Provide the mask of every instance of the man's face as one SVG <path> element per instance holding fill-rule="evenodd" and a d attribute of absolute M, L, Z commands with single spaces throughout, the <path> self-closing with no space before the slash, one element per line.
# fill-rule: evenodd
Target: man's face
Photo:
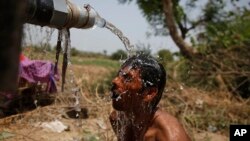
<path fill-rule="evenodd" d="M 142 94 L 138 93 L 141 91 L 142 87 L 142 81 L 140 75 L 140 71 L 139 69 L 135 69 L 130 66 L 126 66 L 119 71 L 117 75 L 113 80 L 112 83 L 113 85 L 111 89 L 112 96 L 112 101 L 113 107 L 117 110 L 122 111 L 126 111 L 135 106 L 141 101 L 142 101 Z"/>

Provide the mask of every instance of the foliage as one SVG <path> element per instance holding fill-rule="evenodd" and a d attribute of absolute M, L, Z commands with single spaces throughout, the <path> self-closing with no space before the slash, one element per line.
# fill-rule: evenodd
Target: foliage
<path fill-rule="evenodd" d="M 71 48 L 71 56 L 76 56 L 80 55 L 80 50 L 79 52 L 76 48 L 72 47 L 74 48 Z"/>
<path fill-rule="evenodd" d="M 199 26 L 202 26 L 204 22 L 215 21 L 216 18 L 220 17 L 221 12 L 225 6 L 226 4 L 224 3 L 229 3 L 229 1 L 221 0 L 211 0 L 203 1 L 201 2 L 206 3 L 204 7 L 200 7 L 196 6 L 202 1 L 200 0 L 187 0 L 185 5 L 180 0 L 171 1 L 173 2 L 173 12 L 174 18 L 181 32 L 183 38 L 184 37 L 185 38 L 187 33 L 191 30 Z M 154 30 L 155 35 L 168 35 L 166 22 L 164 21 L 168 20 L 164 15 L 163 6 L 162 1 L 156 0 L 135 0 L 137 3 L 144 16 L 151 25 Z M 196 11 L 197 18 L 195 19 L 188 13 L 191 13 L 198 10 L 199 12 L 199 8 L 200 10 L 199 14 L 198 15 Z M 117 0 L 122 3 L 130 2 L 133 0 Z"/>
<path fill-rule="evenodd" d="M 108 58 L 108 57 L 104 52 L 103 54 L 101 53 L 88 52 L 79 50 L 74 47 L 72 47 L 70 51 L 72 57 L 73 56 L 83 57 L 94 58 Z"/>
<path fill-rule="evenodd" d="M 232 46 L 239 45 L 243 45 L 247 42 L 249 41 L 250 37 L 249 30 L 250 32 L 250 23 L 248 22 L 250 18 L 250 11 L 249 11 L 243 10 L 245 11 L 240 11 L 240 13 L 232 15 L 230 15 L 230 19 L 214 22 L 210 22 L 206 27 L 204 32 L 199 33 L 197 39 L 198 39 L 198 43 L 204 46 L 206 48 L 202 50 L 200 51 L 203 51 L 213 47 L 214 50 L 217 48 L 229 48 Z"/>
<path fill-rule="evenodd" d="M 113 68 L 117 68 L 119 65 L 120 64 L 116 61 L 103 58 L 84 58 L 80 57 L 82 58 L 76 57 L 78 58 L 73 58 L 71 59 L 72 63 L 79 65 L 93 65 L 106 67 Z"/>
<path fill-rule="evenodd" d="M 221 89 L 236 93 L 237 93 L 247 98 L 246 93 L 250 93 L 250 75 L 249 71 L 250 69 L 249 65 L 250 63 L 249 58 L 250 34 L 250 24 L 249 20 L 250 16 L 250 11 L 246 5 L 240 5 L 240 1 L 234 0 L 229 1 L 223 0 L 209 0 L 205 1 L 197 0 L 186 0 L 185 2 L 178 0 L 173 1 L 167 0 L 160 1 L 156 0 L 135 0 L 148 22 L 155 28 L 156 35 L 167 35 L 161 33 L 167 29 L 168 29 L 172 38 L 180 49 L 181 53 L 184 57 L 187 53 L 189 57 L 183 58 L 176 62 L 177 69 L 173 70 L 178 73 L 178 79 L 190 86 L 195 86 L 211 90 Z M 193 49 L 195 48 L 196 52 L 192 53 L 187 45 L 180 40 L 187 38 L 185 37 L 190 37 Z M 163 14 L 171 11 L 171 10 L 166 9 L 168 3 L 172 6 L 172 15 L 167 13 L 165 18 Z M 174 22 L 167 22 L 171 20 L 171 16 L 173 16 L 175 26 L 171 25 Z M 133 0 L 122 0 L 123 3 L 129 2 Z M 167 28 L 177 28 L 177 30 L 170 30 Z M 178 37 L 179 34 L 175 32 L 180 32 L 181 38 Z"/>
<path fill-rule="evenodd" d="M 125 51 L 121 50 L 118 50 L 112 54 L 110 58 L 113 60 L 123 60 L 127 58 L 127 53 Z"/>
<path fill-rule="evenodd" d="M 154 30 L 156 35 L 163 34 L 167 33 L 166 32 L 166 30 L 163 26 L 165 25 L 164 19 L 165 21 L 165 18 L 163 12 L 163 7 L 161 3 L 161 1 L 157 0 L 149 0 L 151 1 L 145 0 L 136 0 L 136 1 L 144 16 L 152 26 L 152 27 Z M 133 0 L 117 0 L 121 3 L 125 3 L 130 2 Z"/>
<path fill-rule="evenodd" d="M 190 135 L 200 135 L 209 132 L 214 132 L 217 134 L 229 136 L 229 124 L 249 124 L 250 120 L 249 116 L 250 110 L 249 106 L 250 104 L 249 100 L 245 100 L 237 97 L 233 97 L 228 93 L 217 91 L 215 93 L 207 92 L 194 88 L 187 87 L 184 84 L 173 81 L 172 83 L 168 83 L 168 86 L 161 100 L 161 107 L 166 111 L 178 118 L 183 124 L 186 129 L 191 132 Z M 77 80 L 84 80 L 84 78 L 90 78 L 90 80 L 86 79 L 86 84 L 79 83 L 83 91 L 80 96 L 80 107 L 85 107 L 88 109 L 90 118 L 86 119 L 78 119 L 84 122 L 78 131 L 78 125 L 73 127 L 77 129 L 62 133 L 69 134 L 69 139 L 72 139 L 79 130 L 80 131 L 78 138 L 86 140 L 97 140 L 110 141 L 116 139 L 110 126 L 107 114 L 111 111 L 109 90 L 111 81 L 114 77 L 119 66 L 119 62 L 101 58 L 83 58 L 79 56 L 72 56 L 72 60 L 80 60 L 78 64 L 72 63 L 72 67 Z M 11 131 L 15 128 L 15 133 L 23 132 L 23 125 L 27 125 L 27 131 L 30 130 L 35 132 L 33 133 L 41 133 L 37 127 L 29 126 L 38 121 L 42 122 L 47 121 L 49 122 L 53 120 L 55 116 L 58 116 L 58 110 L 62 115 L 65 112 L 61 113 L 62 107 L 66 107 L 76 104 L 67 94 L 59 94 L 60 98 L 62 101 L 53 105 L 44 107 L 40 107 L 31 112 L 21 113 L 17 115 L 9 117 L 0 121 L 3 126 L 3 131 Z M 29 139 L 40 140 L 46 136 L 52 137 L 55 134 L 35 134 L 35 136 L 30 136 L 30 134 L 25 132 L 25 134 L 16 134 L 16 137 L 29 140 Z M 104 74 L 102 68 L 107 65 L 102 66 L 94 61 L 102 60 L 104 65 L 104 61 L 111 62 L 118 65 L 117 68 L 109 69 L 109 71 Z M 188 66 L 183 57 L 178 63 L 187 65 L 186 66 L 182 65 L 186 72 L 186 76 L 190 76 L 188 70 L 188 69 L 192 69 L 192 65 Z M 102 121 L 103 118 L 108 128 L 101 128 L 99 120 Z M 249 50 L 241 50 L 244 52 L 238 52 L 239 55 L 245 52 L 249 52 Z M 75 119 L 68 118 L 67 121 L 75 122 Z M 82 63 L 80 59 L 87 61 L 88 64 Z M 240 51 L 238 48 L 234 48 L 235 52 Z M 70 92 L 72 91 L 72 87 L 67 87 Z M 32 53 L 37 57 L 39 53 Z M 228 58 L 228 56 L 223 57 L 220 53 L 221 58 Z M 89 92 L 86 87 L 91 87 Z M 89 73 L 82 71 L 87 69 Z M 209 57 L 213 58 L 212 52 Z M 196 78 L 203 79 L 203 76 Z M 244 68 L 249 66 L 243 65 Z M 96 123 L 96 127 L 92 125 Z M 12 137 L 14 141 L 16 138 Z M 194 77 L 188 77 L 191 79 Z M 200 131 L 198 133 L 194 131 Z M 223 47 L 221 50 L 224 51 Z"/>
<path fill-rule="evenodd" d="M 205 86 L 210 88 L 220 88 L 222 84 L 224 88 L 231 92 L 239 94 L 243 97 L 249 97 L 250 89 L 250 77 L 249 72 L 250 68 L 248 64 L 250 64 L 249 56 L 250 47 L 249 49 L 250 43 L 249 44 L 250 36 L 250 23 L 248 22 L 250 17 L 250 11 L 246 9 L 237 11 L 239 13 L 225 13 L 229 15 L 224 15 L 228 18 L 221 18 L 215 21 L 209 21 L 205 27 L 204 32 L 199 32 L 197 39 L 199 43 L 195 45 L 203 57 L 202 61 L 197 60 L 194 62 L 189 62 L 190 65 L 193 66 L 193 72 L 195 71 L 198 76 L 191 75 L 189 80 L 194 80 L 189 83 L 204 87 Z M 204 79 L 199 79 L 202 77 Z"/>
<path fill-rule="evenodd" d="M 174 61 L 173 55 L 172 54 L 169 50 L 165 49 L 161 49 L 163 50 L 158 51 L 158 55 L 160 59 L 163 63 L 164 64 L 168 63 L 166 62 L 170 62 Z"/>
<path fill-rule="evenodd" d="M 174 53 L 171 53 L 169 50 L 165 49 L 161 49 L 163 50 L 159 50 L 157 53 L 158 58 L 159 56 L 158 60 L 163 66 L 165 68 L 167 75 L 167 82 L 170 82 L 172 77 L 173 77 L 174 73 L 174 68 L 175 64 L 174 57 Z"/>
<path fill-rule="evenodd" d="M 107 74 L 103 80 L 101 80 L 100 85 L 98 90 L 99 91 L 97 92 L 102 94 L 106 92 L 109 92 L 111 88 L 111 83 L 113 79 L 114 79 L 117 74 L 117 68 L 116 70 L 112 70 L 108 75 Z"/>
<path fill-rule="evenodd" d="M 200 34 L 198 38 L 199 44 L 196 46 L 200 53 L 204 56 L 202 60 L 197 60 L 194 62 L 187 63 L 194 68 L 190 71 L 197 73 L 195 74 L 199 76 L 191 75 L 192 81 L 188 83 L 204 87 L 204 86 L 212 88 L 220 87 L 221 85 L 225 85 L 226 89 L 234 93 L 237 93 L 244 97 L 249 97 L 250 89 L 250 77 L 249 72 L 250 68 L 249 66 L 250 62 L 249 58 L 250 58 L 249 52 L 250 50 L 249 45 L 250 47 L 249 39 L 250 41 L 250 23 L 248 22 L 250 17 L 250 11 L 245 10 L 240 13 L 232 15 L 230 20 L 224 20 L 217 22 L 212 22 L 207 25 L 205 31 Z M 202 39 L 200 38 L 201 34 L 202 34 Z M 199 79 L 202 77 L 204 79 Z"/>
<path fill-rule="evenodd" d="M 216 52 L 212 52 L 206 53 L 206 58 L 201 59 L 199 60 L 191 61 L 183 59 L 181 64 L 178 70 L 181 81 L 190 86 L 194 86 L 206 89 L 207 90 L 214 90 L 218 89 L 225 90 L 229 91 L 233 93 L 239 94 L 244 97 L 249 97 L 250 89 L 250 71 L 249 73 L 250 67 L 249 68 L 250 60 L 250 54 L 248 53 L 250 50 L 249 45 L 242 46 L 238 46 L 230 47 L 230 49 L 226 49 L 220 48 L 216 49 Z"/>

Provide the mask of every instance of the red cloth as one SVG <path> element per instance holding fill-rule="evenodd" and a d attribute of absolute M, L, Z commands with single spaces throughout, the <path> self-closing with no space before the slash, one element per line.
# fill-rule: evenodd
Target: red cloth
<path fill-rule="evenodd" d="M 20 62 L 21 61 L 25 61 L 23 60 L 29 59 L 21 53 L 19 57 Z"/>

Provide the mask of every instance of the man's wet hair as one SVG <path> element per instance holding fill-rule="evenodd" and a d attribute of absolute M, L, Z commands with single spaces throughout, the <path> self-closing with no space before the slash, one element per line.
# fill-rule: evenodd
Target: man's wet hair
<path fill-rule="evenodd" d="M 130 57 L 123 63 L 122 68 L 129 66 L 130 66 L 134 69 L 139 69 L 141 74 L 140 75 L 140 76 L 142 80 L 142 90 L 144 90 L 148 88 L 156 87 L 158 88 L 158 92 L 156 97 L 152 102 L 152 107 L 155 108 L 158 104 L 162 96 L 166 82 L 166 72 L 162 64 L 159 63 L 156 59 L 149 55 L 139 54 L 135 55 Z"/>

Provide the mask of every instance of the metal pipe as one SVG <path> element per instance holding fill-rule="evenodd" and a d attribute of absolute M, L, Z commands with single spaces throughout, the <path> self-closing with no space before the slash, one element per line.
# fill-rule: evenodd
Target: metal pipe
<path fill-rule="evenodd" d="M 66 28 L 79 28 L 83 29 L 90 28 L 96 25 L 100 27 L 105 27 L 106 21 L 102 18 L 99 15 L 90 5 L 78 6 L 74 4 L 67 0 L 26 0 L 27 1 L 26 16 L 26 22 L 32 24 L 44 26 L 54 27 L 59 29 Z"/>

